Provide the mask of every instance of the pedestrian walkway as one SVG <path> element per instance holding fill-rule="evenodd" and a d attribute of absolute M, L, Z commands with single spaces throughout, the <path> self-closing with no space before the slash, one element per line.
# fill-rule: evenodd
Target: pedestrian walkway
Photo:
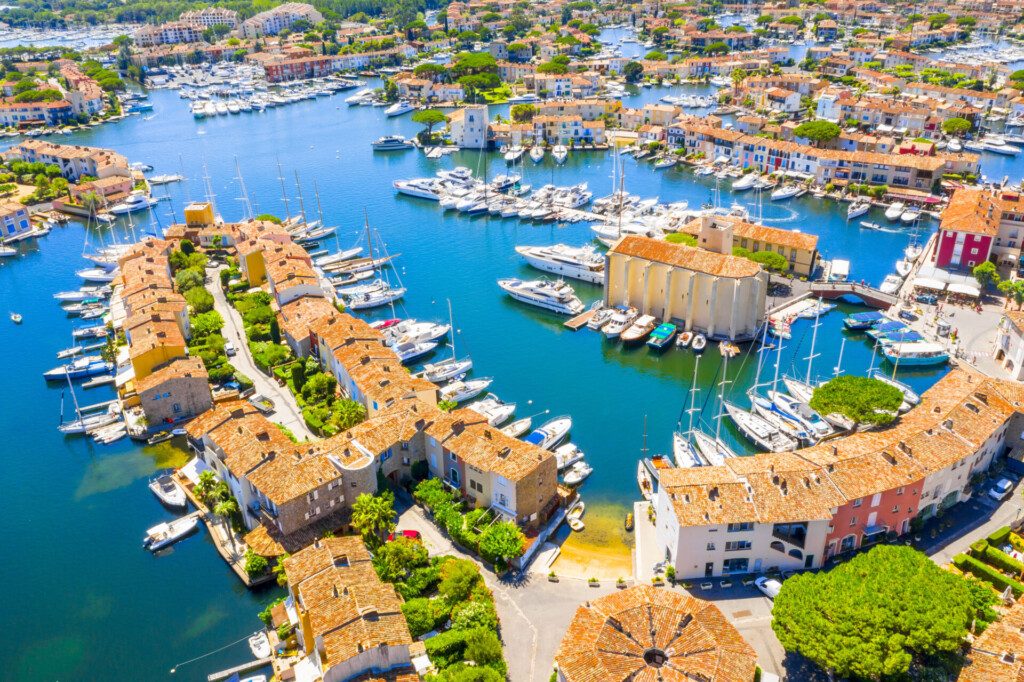
<path fill-rule="evenodd" d="M 254 363 L 246 341 L 243 322 L 240 315 L 228 301 L 222 289 L 218 284 L 220 268 L 213 272 L 213 287 L 214 309 L 223 317 L 225 325 L 222 333 L 227 340 L 237 347 L 237 353 L 229 359 L 233 366 L 253 381 L 256 393 L 261 394 L 271 399 L 275 406 L 275 412 L 268 416 L 269 419 L 286 427 L 300 440 L 315 440 L 319 438 L 307 427 L 293 396 L 290 391 L 262 372 Z"/>

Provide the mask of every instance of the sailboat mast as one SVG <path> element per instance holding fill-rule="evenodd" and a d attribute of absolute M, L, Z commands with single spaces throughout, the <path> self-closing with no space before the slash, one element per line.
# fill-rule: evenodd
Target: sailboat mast
<path fill-rule="evenodd" d="M 803 359 L 807 360 L 807 369 L 805 382 L 809 385 L 811 384 L 811 374 L 813 361 L 816 356 L 814 352 L 815 348 L 817 332 L 820 325 L 821 297 L 819 297 L 815 315 L 815 322 L 813 326 L 810 352 L 808 356 Z"/>
<path fill-rule="evenodd" d="M 372 266 L 373 256 L 373 249 L 370 229 L 368 221 L 368 213 L 364 207 L 364 222 L 366 234 L 368 249 L 368 256 Z"/>
<path fill-rule="evenodd" d="M 318 217 L 321 227 L 325 227 L 322 209 L 318 188 L 318 183 L 316 178 L 314 178 L 314 188 Z"/>
<path fill-rule="evenodd" d="M 842 340 L 838 358 L 837 363 L 834 369 L 834 375 L 837 376 L 842 373 L 841 366 L 846 342 L 846 338 L 843 338 Z"/>
<path fill-rule="evenodd" d="M 696 405 L 696 396 L 699 391 L 697 387 L 698 368 L 701 355 L 696 355 L 695 359 L 693 377 L 690 390 L 691 396 L 690 407 L 688 411 L 689 416 L 688 433 L 692 433 L 693 429 L 693 424 L 694 414 L 697 410 Z"/>
<path fill-rule="evenodd" d="M 449 322 L 451 339 L 452 355 L 453 362 L 456 358 L 456 348 L 455 344 L 456 334 L 456 329 L 454 328 L 452 308 L 450 297 L 447 301 L 449 314 Z"/>
<path fill-rule="evenodd" d="M 719 448 L 721 423 L 723 418 L 724 403 L 725 385 L 727 381 L 728 364 L 729 354 L 723 355 L 723 377 L 720 383 L 719 406 L 719 410 L 716 421 L 717 421 L 715 434 L 716 448 Z"/>
<path fill-rule="evenodd" d="M 79 405 L 77 401 L 77 397 L 75 393 L 73 385 L 71 381 L 69 372 L 65 365 L 65 374 L 68 386 L 71 393 L 77 419 L 80 421 L 82 418 Z"/>
<path fill-rule="evenodd" d="M 285 207 L 286 219 L 291 219 L 289 201 L 286 189 L 283 173 L 279 159 L 277 161 L 277 166 L 279 174 L 278 178 L 281 186 L 282 194 L 282 199 Z"/>
<path fill-rule="evenodd" d="M 774 375 L 772 385 L 772 390 L 773 392 L 777 391 L 777 383 L 778 383 L 781 360 L 782 340 L 780 336 L 777 348 L 777 356 L 774 371 Z"/>
<path fill-rule="evenodd" d="M 301 191 L 301 187 L 299 181 L 299 177 L 297 171 L 294 171 L 296 185 L 297 191 L 297 196 L 299 203 L 301 219 L 303 224 L 307 224 L 307 219 L 304 207 L 304 203 Z"/>
<path fill-rule="evenodd" d="M 240 170 L 240 166 L 236 156 L 235 158 L 236 174 L 242 194 L 240 198 L 243 204 L 245 211 L 245 217 L 251 220 L 253 216 L 252 206 L 248 194 L 243 177 Z"/>

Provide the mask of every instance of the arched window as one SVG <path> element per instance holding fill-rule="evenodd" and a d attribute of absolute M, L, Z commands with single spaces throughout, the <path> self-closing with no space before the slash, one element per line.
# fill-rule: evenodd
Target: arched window
<path fill-rule="evenodd" d="M 802 560 L 803 558 L 802 552 L 798 549 L 793 549 L 788 552 L 789 556 L 790 556 L 799 560 Z"/>
<path fill-rule="evenodd" d="M 778 551 L 785 554 L 785 548 L 782 542 L 778 541 L 772 541 L 770 545 L 771 549 Z"/>

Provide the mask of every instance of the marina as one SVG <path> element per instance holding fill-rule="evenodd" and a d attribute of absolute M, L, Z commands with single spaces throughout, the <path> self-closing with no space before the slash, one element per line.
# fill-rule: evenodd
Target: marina
<path fill-rule="evenodd" d="M 878 346 L 868 332 L 883 320 L 842 297 L 851 294 L 882 308 L 900 299 L 901 288 L 887 278 L 907 246 L 925 240 L 936 224 L 929 216 L 881 205 L 824 201 L 791 185 L 747 191 L 680 163 L 653 163 L 596 149 L 533 155 L 524 149 L 488 154 L 463 149 L 436 159 L 400 144 L 420 131 L 404 107 L 345 106 L 335 91 L 296 99 L 283 106 L 250 107 L 250 116 L 221 115 L 232 98 L 213 93 L 219 85 L 198 83 L 183 90 L 212 93 L 191 100 L 168 88 L 149 95 L 161 127 L 136 117 L 62 137 L 62 142 L 112 148 L 151 165 L 168 200 L 135 213 L 128 204 L 106 228 L 74 221 L 18 248 L 0 267 L 0 305 L 26 314 L 21 324 L 3 324 L 0 338 L 27 355 L 2 383 L 49 416 L 55 414 L 72 378 L 101 399 L 113 396 L 116 379 L 91 345 L 105 337 L 103 288 L 117 276 L 101 263 L 82 259 L 83 243 L 161 233 L 190 201 L 209 196 L 227 221 L 267 213 L 288 219 L 297 213 L 282 197 L 277 162 L 318 184 L 324 222 L 294 236 L 309 247 L 333 288 L 355 314 L 388 330 L 393 349 L 410 369 L 442 384 L 441 397 L 476 410 L 492 426 L 557 453 L 565 485 L 580 486 L 588 501 L 574 510 L 566 553 L 578 552 L 610 516 L 620 517 L 637 496 L 636 474 L 651 483 L 660 467 L 714 464 L 762 450 L 781 452 L 829 437 L 838 427 L 802 408 L 801 388 L 839 374 L 879 373 L 902 386 L 908 403 L 949 371 L 943 347 L 897 336 Z M 0 418 L 15 452 L 46 448 L 49 457 L 19 458 L 11 464 L 16 480 L 46 479 L 51 485 L 12 490 L 14 543 L 43 554 L 42 538 L 27 526 L 57 533 L 69 517 L 88 518 L 89 537 L 69 537 L 68 548 L 89 560 L 66 581 L 84 597 L 84 608 L 65 615 L 66 600 L 44 588 L 53 575 L 27 576 L 26 594 L 11 595 L 15 614 L 41 614 L 13 638 L 12 670 L 26 679 L 37 675 L 38 641 L 57 642 L 40 677 L 79 678 L 101 664 L 111 679 L 156 678 L 212 641 L 230 641 L 253 629 L 254 614 L 283 591 L 273 586 L 254 592 L 238 589 L 236 576 L 210 551 L 202 524 L 169 528 L 175 491 L 155 475 L 185 461 L 182 438 L 144 445 L 126 438 L 116 415 L 89 422 L 76 407 L 78 424 L 67 430 L 100 431 L 101 439 L 63 437 L 50 417 L 26 421 L 10 410 Z M 628 308 L 603 309 L 603 242 L 629 231 L 674 224 L 715 203 L 724 211 L 739 209 L 771 226 L 817 234 L 826 260 L 850 262 L 846 281 L 789 285 L 807 290 L 801 300 L 792 290 L 767 296 L 778 334 L 735 346 Z M 160 623 L 135 607 L 141 592 L 174 594 L 183 604 Z M 224 676 L 248 670 L 238 649 L 208 658 L 207 669 L 226 668 Z M 637 197 L 625 222 L 615 214 L 617 181 Z M 136 539 L 148 526 L 166 547 L 157 555 L 140 551 Z M 386 250 L 361 249 L 367 215 Z M 483 186 L 452 182 L 437 192 L 439 173 L 490 180 Z M 127 585 L 103 575 L 107 559 L 132 571 Z M 635 89 L 625 100 L 637 103 L 665 98 L 660 89 Z M 752 393 L 773 365 L 781 375 L 773 392 Z M 179 633 L 155 649 L 151 644 L 167 629 Z M 322 134 L 340 126 L 346 131 L 343 143 Z M 72 319 L 59 304 L 84 305 Z M 835 308 L 822 313 L 818 299 L 834 299 Z M 626 181 L 615 178 L 616 163 L 626 166 Z M 239 139 L 266 140 L 269 144 L 239 144 Z M 146 651 L 141 663 L 127 653 Z M 692 106 L 708 104 L 693 93 Z M 203 154 L 181 154 L 182 145 Z M 813 376 L 805 358 L 815 356 Z"/>

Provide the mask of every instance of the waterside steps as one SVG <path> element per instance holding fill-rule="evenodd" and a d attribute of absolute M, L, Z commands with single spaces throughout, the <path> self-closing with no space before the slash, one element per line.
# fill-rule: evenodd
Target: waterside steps
<path fill-rule="evenodd" d="M 258 659 L 241 664 L 232 668 L 220 671 L 210 674 L 207 678 L 208 682 L 216 682 L 220 680 L 226 679 L 235 674 L 239 674 L 245 672 L 268 665 L 274 660 L 271 656 L 266 658 Z"/>
<path fill-rule="evenodd" d="M 596 313 L 596 309 L 591 308 L 565 322 L 564 326 L 574 331 L 577 331 L 586 325 Z"/>

